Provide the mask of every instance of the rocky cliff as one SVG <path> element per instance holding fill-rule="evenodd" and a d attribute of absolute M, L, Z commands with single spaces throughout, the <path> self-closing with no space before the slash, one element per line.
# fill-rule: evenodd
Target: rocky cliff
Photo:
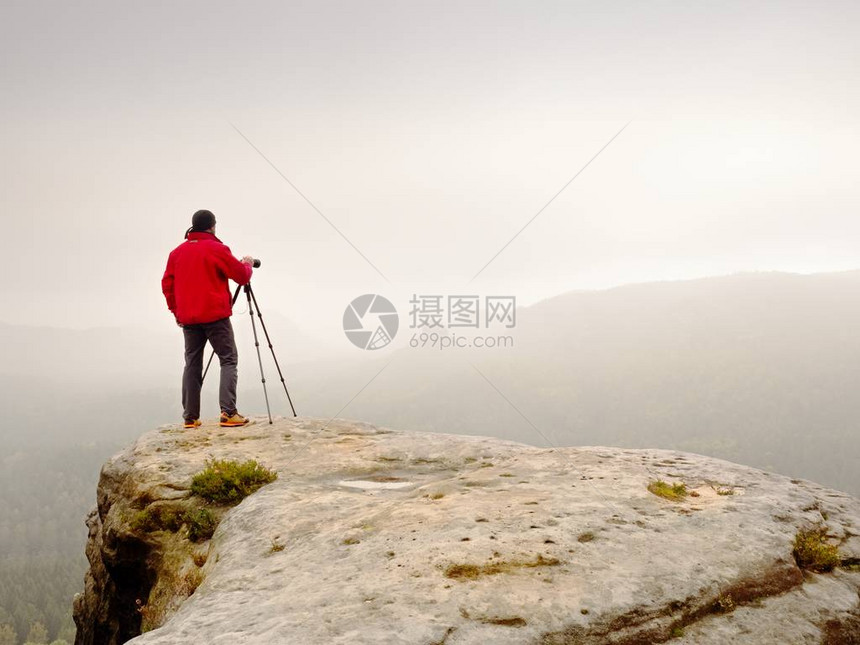
<path fill-rule="evenodd" d="M 487 437 L 402 432 L 340 419 L 278 419 L 228 431 L 211 422 L 192 431 L 169 425 L 148 433 L 103 465 L 95 507 L 87 519 L 89 568 L 83 593 L 75 597 L 76 645 L 281 644 L 396 644 L 427 645 L 655 643 L 712 644 L 860 643 L 860 499 L 815 484 L 690 453 L 595 446 L 543 449 Z M 278 477 L 235 505 L 210 503 L 191 490 L 192 478 L 215 459 L 254 460 L 276 472 Z"/>

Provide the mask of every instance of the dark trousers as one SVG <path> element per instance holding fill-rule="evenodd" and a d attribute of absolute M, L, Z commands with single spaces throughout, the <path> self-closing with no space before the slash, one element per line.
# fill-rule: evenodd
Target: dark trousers
<path fill-rule="evenodd" d="M 231 415 L 236 414 L 236 399 L 238 354 L 230 318 L 226 317 L 212 322 L 183 326 L 185 342 L 185 365 L 182 384 L 182 402 L 185 419 L 197 419 L 200 415 L 200 399 L 202 384 L 203 356 L 207 340 L 212 346 L 220 361 L 220 383 L 219 396 L 221 410 Z"/>

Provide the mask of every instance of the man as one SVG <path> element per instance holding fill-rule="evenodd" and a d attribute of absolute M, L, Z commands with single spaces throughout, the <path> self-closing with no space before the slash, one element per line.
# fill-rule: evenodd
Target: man
<path fill-rule="evenodd" d="M 238 357 L 230 317 L 232 313 L 232 300 L 228 278 L 243 286 L 251 280 L 253 258 L 247 255 L 240 261 L 233 256 L 229 248 L 215 236 L 216 219 L 209 210 L 199 210 L 192 216 L 192 226 L 186 233 L 186 240 L 170 253 L 162 280 L 162 291 L 178 325 L 183 328 L 185 343 L 185 364 L 182 383 L 182 399 L 185 429 L 200 426 L 200 398 L 202 383 L 203 355 L 207 339 L 219 357 L 220 365 L 220 425 L 224 427 L 243 426 L 250 421 L 238 413 L 236 406 L 237 369 Z"/>

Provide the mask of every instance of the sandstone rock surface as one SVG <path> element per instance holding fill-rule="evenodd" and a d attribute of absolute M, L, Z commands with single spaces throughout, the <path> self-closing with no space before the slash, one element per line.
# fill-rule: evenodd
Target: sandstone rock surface
<path fill-rule="evenodd" d="M 403 432 L 348 420 L 299 417 L 264 420 L 240 429 L 222 429 L 212 421 L 193 431 L 169 425 L 146 434 L 103 466 L 96 508 L 88 519 L 90 568 L 84 592 L 75 598 L 78 644 L 180 645 L 381 644 L 428 645 L 654 643 L 666 641 L 686 645 L 860 643 L 860 499 L 819 485 L 691 453 L 595 446 L 543 449 L 488 437 Z M 221 521 L 211 540 L 190 543 L 183 529 L 142 531 L 131 527 L 135 515 L 149 508 L 192 503 L 190 480 L 211 459 L 253 459 L 278 472 L 279 478 L 232 508 L 217 511 Z M 795 534 L 811 527 L 825 527 L 828 543 L 838 546 L 841 565 L 822 574 L 800 569 L 792 555 Z M 650 492 L 647 485 L 656 479 L 685 484 L 690 495 L 675 502 Z"/>

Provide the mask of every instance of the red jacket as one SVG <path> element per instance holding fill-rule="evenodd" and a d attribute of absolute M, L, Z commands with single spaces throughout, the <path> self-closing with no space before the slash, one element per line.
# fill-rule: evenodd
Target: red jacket
<path fill-rule="evenodd" d="M 251 265 L 240 261 L 233 256 L 229 248 L 210 232 L 189 232 L 186 240 L 170 253 L 162 280 L 162 290 L 170 310 L 175 316 L 178 322 L 184 325 L 211 322 L 232 315 L 231 295 L 228 278 L 241 285 L 247 284 L 251 279 L 252 271 Z"/>

